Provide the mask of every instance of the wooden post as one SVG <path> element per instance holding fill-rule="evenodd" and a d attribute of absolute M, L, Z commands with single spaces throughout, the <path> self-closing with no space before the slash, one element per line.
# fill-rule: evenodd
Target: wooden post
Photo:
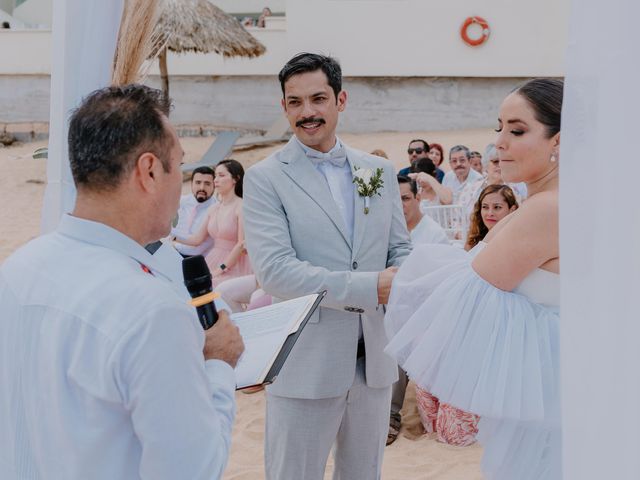
<path fill-rule="evenodd" d="M 169 80 L 167 66 L 167 47 L 165 46 L 159 56 L 159 65 L 162 85 L 162 89 L 166 97 L 169 98 Z"/>

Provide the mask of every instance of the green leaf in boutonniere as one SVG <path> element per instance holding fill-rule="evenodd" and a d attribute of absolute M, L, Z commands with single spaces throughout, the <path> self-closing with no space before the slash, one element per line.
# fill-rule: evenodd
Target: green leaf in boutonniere
<path fill-rule="evenodd" d="M 383 187 L 384 183 L 382 176 L 384 171 L 381 167 L 374 170 L 369 168 L 361 168 L 355 167 L 355 170 L 353 174 L 353 182 L 357 187 L 358 194 L 364 198 L 364 213 L 368 215 L 370 207 L 370 198 L 374 195 L 382 196 L 379 190 Z"/>

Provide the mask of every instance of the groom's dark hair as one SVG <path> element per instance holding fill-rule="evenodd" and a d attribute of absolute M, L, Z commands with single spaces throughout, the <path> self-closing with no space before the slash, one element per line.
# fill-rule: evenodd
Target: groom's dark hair
<path fill-rule="evenodd" d="M 331 57 L 318 54 L 308 53 L 299 53 L 286 63 L 280 72 L 278 76 L 281 86 L 283 98 L 285 94 L 285 82 L 294 75 L 321 70 L 325 73 L 329 85 L 334 92 L 337 101 L 337 97 L 342 89 L 342 78 L 341 67 L 337 60 Z"/>

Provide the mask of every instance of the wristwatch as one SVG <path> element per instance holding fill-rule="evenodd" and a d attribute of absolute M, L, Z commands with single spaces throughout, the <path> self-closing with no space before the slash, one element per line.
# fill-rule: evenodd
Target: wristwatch
<path fill-rule="evenodd" d="M 223 263 L 219 265 L 219 268 L 224 272 L 226 270 L 227 266 Z"/>

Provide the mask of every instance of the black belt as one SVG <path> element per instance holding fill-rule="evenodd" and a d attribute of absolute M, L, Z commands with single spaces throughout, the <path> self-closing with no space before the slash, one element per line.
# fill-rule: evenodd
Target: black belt
<path fill-rule="evenodd" d="M 359 340 L 357 348 L 357 359 L 365 357 L 365 344 L 364 339 L 360 339 L 362 340 Z"/>

